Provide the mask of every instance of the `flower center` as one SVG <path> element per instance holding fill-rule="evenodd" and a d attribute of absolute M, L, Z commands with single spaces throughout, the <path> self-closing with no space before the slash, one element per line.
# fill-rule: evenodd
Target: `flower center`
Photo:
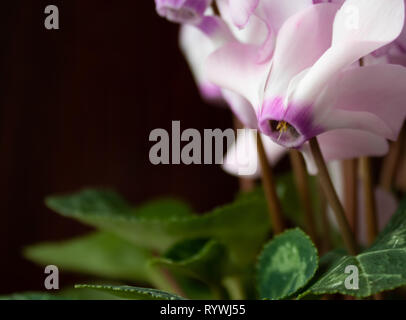
<path fill-rule="evenodd" d="M 296 129 L 291 125 L 288 122 L 284 121 L 270 120 L 269 123 L 271 130 L 271 132 L 275 133 L 279 133 L 278 134 L 277 142 L 282 141 L 293 141 L 299 138 L 300 135 Z"/>

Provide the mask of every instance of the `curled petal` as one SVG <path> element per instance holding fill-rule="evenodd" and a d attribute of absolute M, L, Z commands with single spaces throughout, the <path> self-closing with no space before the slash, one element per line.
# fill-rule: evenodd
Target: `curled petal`
<path fill-rule="evenodd" d="M 274 0 L 261 0 L 256 10 L 256 14 L 266 25 L 268 32 L 267 36 L 259 52 L 257 59 L 257 63 L 262 63 L 268 60 L 272 55 L 275 43 L 275 40 L 280 29 L 286 20 L 295 14 L 313 5 L 312 0 L 290 0 L 286 1 Z"/>
<path fill-rule="evenodd" d="M 219 10 L 221 18 L 225 21 L 232 31 L 233 35 L 242 43 L 253 44 L 261 46 L 265 40 L 267 36 L 267 29 L 263 22 L 256 15 L 252 15 L 244 26 L 244 28 L 240 28 L 236 26 L 233 20 L 231 13 L 229 0 L 217 0 L 217 6 Z"/>
<path fill-rule="evenodd" d="M 226 23 L 219 17 L 214 14 L 212 8 L 210 7 L 212 0 L 155 0 L 156 5 L 156 9 L 159 15 L 164 17 L 173 22 L 195 26 L 209 38 L 210 38 L 214 45 L 218 47 L 224 43 L 235 39 Z"/>
<path fill-rule="evenodd" d="M 271 58 L 275 47 L 275 43 L 279 30 L 285 21 L 291 16 L 308 7 L 313 5 L 312 0 L 290 0 L 286 1 L 274 0 L 218 0 L 218 4 L 222 17 L 231 24 L 237 27 L 235 31 L 237 38 L 241 38 L 246 43 L 254 44 L 259 44 L 256 60 L 257 63 L 265 63 Z M 240 32 L 247 30 L 248 28 L 248 32 Z"/>
<path fill-rule="evenodd" d="M 156 8 L 159 15 L 166 18 L 170 21 L 178 23 L 182 23 L 195 24 L 200 22 L 206 10 L 211 4 L 212 0 L 155 0 Z"/>
<path fill-rule="evenodd" d="M 232 0 L 228 2 L 229 4 L 229 8 L 231 17 L 233 22 L 237 27 L 241 28 L 245 27 L 248 22 L 249 19 L 254 12 L 260 0 Z"/>
<path fill-rule="evenodd" d="M 226 0 L 217 0 L 218 7 L 221 14 L 222 19 L 227 22 L 236 38 L 241 42 L 247 44 L 252 44 L 257 46 L 257 54 L 255 59 L 257 63 L 266 63 L 272 55 L 274 49 L 276 37 L 275 31 L 257 12 L 261 10 L 256 10 L 258 5 L 264 1 L 252 0 L 238 0 L 234 1 Z"/>
<path fill-rule="evenodd" d="M 313 101 L 318 94 L 321 88 L 339 71 L 349 66 L 361 58 L 386 45 L 396 39 L 402 30 L 404 23 L 404 0 L 346 0 L 336 15 L 334 23 L 333 38 L 332 45 L 307 73 L 306 77 L 302 80 L 295 93 L 295 98 L 300 101 Z"/>
<path fill-rule="evenodd" d="M 195 26 L 208 37 L 209 37 L 215 46 L 217 48 L 227 42 L 235 40 L 235 38 L 226 24 L 222 19 L 216 16 L 205 16 L 201 21 L 201 22 Z"/>
<path fill-rule="evenodd" d="M 313 5 L 312 0 L 291 0 L 287 1 L 273 0 L 261 0 L 257 8 L 256 14 L 265 24 L 268 30 L 268 34 L 258 54 L 257 60 L 258 64 L 268 60 L 272 55 L 275 44 L 275 40 L 279 31 L 279 30 L 287 19 L 297 13 Z"/>

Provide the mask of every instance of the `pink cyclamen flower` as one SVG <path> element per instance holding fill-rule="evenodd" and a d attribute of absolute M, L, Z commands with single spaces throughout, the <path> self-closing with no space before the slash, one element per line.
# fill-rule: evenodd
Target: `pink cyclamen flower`
<path fill-rule="evenodd" d="M 395 140 L 404 121 L 406 110 L 406 71 L 403 67 L 392 65 L 369 66 L 361 68 L 356 65 L 359 59 L 390 43 L 398 37 L 404 25 L 404 0 L 348 0 L 341 6 L 331 3 L 321 3 L 305 9 L 291 17 L 284 23 L 277 34 L 275 50 L 272 59 L 267 63 L 258 63 L 256 46 L 235 41 L 229 42 L 208 57 L 206 68 L 209 79 L 219 86 L 235 92 L 246 98 L 252 105 L 258 118 L 258 127 L 275 142 L 287 148 L 299 148 L 308 154 L 307 140 L 318 135 L 323 154 L 327 160 L 351 158 L 366 155 L 381 155 L 386 153 L 388 147 L 386 139 Z"/>
<path fill-rule="evenodd" d="M 276 143 L 286 147 L 301 148 L 307 160 L 311 160 L 306 140 L 317 134 L 325 160 L 350 158 L 365 155 L 384 155 L 388 147 L 386 138 L 395 139 L 405 116 L 403 101 L 404 70 L 393 68 L 367 68 L 361 72 L 354 65 L 358 59 L 392 42 L 403 25 L 403 4 L 396 0 L 348 0 L 336 16 L 337 11 L 343 0 L 306 1 L 302 0 L 279 1 L 275 0 L 244 1 L 216 0 L 222 17 L 214 16 L 209 7 L 210 1 L 201 0 L 206 4 L 206 11 L 196 9 L 192 19 L 171 19 L 198 28 L 204 35 L 207 45 L 199 44 L 197 33 L 181 40 L 183 50 L 190 64 L 203 95 L 216 100 L 222 98 L 226 100 L 234 112 L 247 127 L 260 129 Z M 156 1 L 159 13 L 159 2 L 173 5 L 170 9 L 183 11 L 190 4 L 186 1 Z M 360 14 L 355 17 L 358 22 L 358 30 L 352 30 L 350 14 L 355 12 Z M 320 2 L 324 3 L 309 9 L 310 5 Z M 310 170 L 314 171 L 311 161 L 307 161 Z M 205 66 L 201 63 L 208 57 L 209 63 Z M 172 11 L 171 16 L 178 16 Z"/>
<path fill-rule="evenodd" d="M 155 1 L 158 13 L 172 21 L 182 23 L 180 34 L 180 46 L 193 73 L 196 82 L 203 98 L 211 102 L 225 101 L 245 126 L 249 128 L 257 128 L 257 117 L 250 103 L 243 97 L 236 92 L 219 87 L 208 80 L 204 64 L 207 57 L 228 42 L 236 41 L 254 46 L 257 51 L 256 59 L 258 63 L 265 63 L 270 60 L 274 48 L 276 34 L 284 21 L 297 12 L 314 4 L 311 0 L 293 0 L 289 1 L 269 0 L 251 1 L 245 0 L 241 1 L 217 0 L 216 4 L 220 12 L 220 17 L 214 15 L 213 11 L 208 5 L 209 1 L 200 1 L 206 4 L 206 10 L 195 10 L 193 14 L 187 15 L 183 13 L 190 10 L 190 4 L 185 1 Z M 238 137 L 236 143 L 227 154 L 224 167 L 227 172 L 238 174 L 240 163 L 246 161 L 258 163 L 256 146 L 251 135 Z M 262 135 L 269 161 L 274 164 L 285 153 L 285 149 L 273 142 L 269 137 Z M 245 14 L 243 23 L 236 22 Z M 247 150 L 243 154 L 241 150 Z"/>

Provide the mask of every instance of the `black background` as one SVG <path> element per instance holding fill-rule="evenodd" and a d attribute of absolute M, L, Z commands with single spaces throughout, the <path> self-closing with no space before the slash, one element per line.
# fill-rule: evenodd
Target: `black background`
<path fill-rule="evenodd" d="M 238 187 L 236 179 L 226 174 L 218 166 L 154 166 L 149 162 L 148 153 L 152 143 L 148 141 L 150 131 L 155 128 L 171 129 L 171 120 L 181 120 L 181 128 L 232 128 L 232 120 L 228 110 L 209 105 L 200 98 L 189 69 L 179 50 L 177 37 L 178 27 L 157 16 L 153 0 L 67 0 L 63 1 L 19 0 L 2 0 L 0 6 L 0 200 L 0 294 L 29 290 L 43 290 L 44 270 L 23 259 L 20 251 L 26 245 L 48 240 L 60 240 L 86 232 L 88 228 L 74 221 L 62 218 L 45 207 L 43 201 L 45 196 L 53 193 L 70 192 L 89 186 L 113 187 L 136 205 L 160 195 L 174 195 L 190 202 L 197 210 L 202 211 L 231 200 Z M 60 13 L 60 30 L 46 30 L 44 26 L 44 8 L 50 4 L 57 5 Z M 77 279 L 61 274 L 61 287 Z"/>

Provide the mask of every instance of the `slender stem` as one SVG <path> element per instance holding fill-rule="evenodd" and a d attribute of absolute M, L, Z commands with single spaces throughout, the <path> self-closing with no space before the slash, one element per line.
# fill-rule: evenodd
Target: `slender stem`
<path fill-rule="evenodd" d="M 327 200 L 332 208 L 334 212 L 343 238 L 348 251 L 351 255 L 356 255 L 357 251 L 357 246 L 352 232 L 350 226 L 348 222 L 342 205 L 335 190 L 328 172 L 327 167 L 321 152 L 319 144 L 316 137 L 310 140 L 310 145 L 313 156 L 318 169 L 318 176 Z"/>
<path fill-rule="evenodd" d="M 374 193 L 372 182 L 371 170 L 370 165 L 370 160 L 365 157 L 360 159 L 361 168 L 363 179 L 364 195 L 365 207 L 367 222 L 367 235 L 370 245 L 374 240 L 378 232 L 377 223 L 376 211 Z M 375 300 L 382 300 L 382 295 L 378 293 L 372 297 Z M 359 61 L 360 68 L 364 66 L 364 61 L 362 57 Z"/>
<path fill-rule="evenodd" d="M 226 289 L 229 295 L 231 300 L 242 300 L 246 299 L 246 297 L 243 284 L 242 285 L 242 280 L 236 276 L 230 276 L 223 279 L 223 285 Z"/>
<path fill-rule="evenodd" d="M 212 7 L 214 14 L 219 16 L 220 14 L 219 9 L 217 5 L 216 1 L 213 1 L 212 3 Z"/>
<path fill-rule="evenodd" d="M 239 189 L 243 192 L 247 192 L 252 191 L 255 187 L 255 180 L 253 179 L 241 177 L 239 177 Z"/>
<path fill-rule="evenodd" d="M 267 159 L 265 152 L 264 147 L 261 136 L 257 132 L 257 146 L 258 154 L 261 166 L 262 174 L 262 178 L 264 189 L 265 194 L 267 201 L 270 216 L 274 234 L 278 234 L 284 231 L 284 224 L 282 212 L 282 208 L 276 192 L 276 187 L 273 176 L 272 169 Z"/>
<path fill-rule="evenodd" d="M 328 216 L 328 207 L 325 195 L 323 194 L 321 185 L 319 180 L 318 186 L 318 190 L 320 195 L 320 207 L 321 217 L 322 237 L 323 241 L 321 243 L 321 252 L 322 254 L 326 253 L 330 251 L 332 247 L 331 235 L 330 230 L 331 230 L 329 221 Z"/>
<path fill-rule="evenodd" d="M 370 158 L 366 157 L 362 157 L 360 160 L 361 173 L 363 186 L 364 200 L 366 220 L 367 234 L 367 240 L 370 245 L 374 242 L 376 237 L 378 233 L 378 227 L 375 197 L 373 183 L 371 168 L 371 162 Z"/>
<path fill-rule="evenodd" d="M 344 204 L 345 210 L 348 216 L 349 223 L 353 231 L 355 237 L 357 240 L 358 218 L 358 183 L 357 179 L 358 163 L 357 159 L 351 159 L 349 160 L 344 160 L 342 164 L 343 165 L 344 185 Z"/>
<path fill-rule="evenodd" d="M 374 188 L 372 178 L 371 166 L 371 162 L 370 158 L 366 157 L 362 157 L 360 160 L 361 173 L 363 185 L 364 198 L 365 208 L 366 221 L 367 231 L 367 236 L 369 244 L 373 243 L 378 233 L 378 228 L 376 208 L 376 204 L 374 192 Z M 360 68 L 364 66 L 364 61 L 362 57 L 359 61 Z"/>
<path fill-rule="evenodd" d="M 395 180 L 396 182 L 396 188 L 403 192 L 404 193 L 406 193 L 406 142 L 405 140 L 404 150 L 403 154 L 402 154 Z"/>
<path fill-rule="evenodd" d="M 406 130 L 404 126 L 399 136 L 398 140 L 392 143 L 388 155 L 384 159 L 381 172 L 380 179 L 380 185 L 386 190 L 390 191 L 392 186 L 401 156 L 403 143 Z"/>
<path fill-rule="evenodd" d="M 317 243 L 317 236 L 315 224 L 311 199 L 309 188 L 307 171 L 305 165 L 304 159 L 300 152 L 294 149 L 290 149 L 290 158 L 295 177 L 296 186 L 298 190 L 299 195 L 302 206 L 304 209 L 304 214 L 306 226 L 307 231 L 314 243 Z"/>

